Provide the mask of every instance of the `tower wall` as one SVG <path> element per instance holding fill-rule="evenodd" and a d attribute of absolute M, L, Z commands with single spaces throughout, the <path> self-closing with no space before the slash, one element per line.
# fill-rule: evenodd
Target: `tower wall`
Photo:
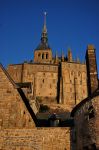
<path fill-rule="evenodd" d="M 46 97 L 44 98 L 48 100 L 45 102 L 49 102 L 48 98 L 56 100 L 52 102 L 58 103 L 57 102 L 57 97 L 58 75 L 58 65 L 44 64 L 32 64 L 24 63 L 26 64 L 22 64 L 18 66 L 18 65 L 9 66 L 8 70 L 11 76 L 14 80 L 16 82 L 31 82 L 32 84 L 33 94 L 35 94 L 35 97 L 37 97 L 41 99 L 44 99 L 42 98 Z M 24 66 L 23 70 L 22 71 L 22 66 Z M 19 78 L 22 76 L 22 79 Z M 34 98 L 34 95 L 32 95 L 33 96 Z M 14 71 L 15 69 L 15 73 Z"/>
<path fill-rule="evenodd" d="M 49 50 L 35 50 L 34 55 L 34 62 L 37 63 L 46 63 L 44 62 L 49 63 L 52 61 L 52 51 L 48 49 Z"/>
<path fill-rule="evenodd" d="M 84 64 L 74 63 L 62 62 L 62 70 L 63 86 L 63 104 L 67 105 L 70 110 L 72 110 L 72 108 L 76 105 L 83 99 L 87 97 L 87 80 L 86 65 Z"/>
<path fill-rule="evenodd" d="M 23 72 L 24 68 L 24 64 L 20 64 L 16 65 L 18 64 L 15 65 L 11 64 L 13 65 L 9 65 L 7 69 L 9 73 L 15 82 L 23 82 L 23 76 L 24 76 Z"/>
<path fill-rule="evenodd" d="M 87 69 L 88 83 L 88 90 L 90 96 L 98 87 L 98 76 L 97 69 L 96 58 L 96 54 L 95 49 L 93 45 L 88 45 L 86 55 L 86 63 Z"/>

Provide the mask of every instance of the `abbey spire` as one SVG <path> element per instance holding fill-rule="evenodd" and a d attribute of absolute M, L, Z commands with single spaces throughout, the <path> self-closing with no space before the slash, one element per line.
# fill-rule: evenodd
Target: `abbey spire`
<path fill-rule="evenodd" d="M 34 62 L 37 63 L 51 63 L 52 61 L 52 51 L 48 43 L 47 27 L 46 24 L 46 17 L 47 13 L 45 11 L 44 13 L 44 22 L 42 31 L 41 35 L 41 39 L 40 43 L 36 49 L 35 48 L 34 55 Z"/>
<path fill-rule="evenodd" d="M 44 14 L 44 21 L 43 32 L 41 33 L 47 33 L 46 21 L 46 17 L 47 13 L 45 11 Z"/>
<path fill-rule="evenodd" d="M 45 11 L 44 14 L 44 23 L 42 33 L 41 42 L 46 43 L 47 43 L 48 39 L 47 36 L 47 32 L 46 21 L 46 17 L 47 13 Z"/>
<path fill-rule="evenodd" d="M 47 30 L 46 21 L 46 17 L 47 13 L 45 11 L 44 14 L 44 23 L 41 36 L 41 41 L 37 48 L 35 49 L 38 50 L 46 50 L 50 49 L 51 50 L 48 44 L 48 39 Z"/>

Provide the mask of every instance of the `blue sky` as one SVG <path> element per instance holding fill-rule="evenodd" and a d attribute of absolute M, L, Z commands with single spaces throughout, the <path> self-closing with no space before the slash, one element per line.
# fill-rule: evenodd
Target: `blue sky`
<path fill-rule="evenodd" d="M 29 61 L 33 59 L 33 52 L 34 50 L 38 45 L 40 41 L 43 24 L 44 17 L 43 14 L 44 11 L 47 11 L 47 22 L 48 36 L 49 44 L 53 51 L 53 56 L 55 55 L 55 51 L 57 51 L 59 56 L 61 55 L 61 51 L 64 51 L 65 56 L 67 53 L 68 48 L 71 48 L 73 55 L 73 56 L 75 60 L 78 56 L 82 62 L 83 61 L 85 60 L 85 55 L 86 49 L 88 44 L 93 44 L 96 48 L 97 59 L 98 65 L 98 71 L 99 69 L 99 59 L 98 61 L 99 55 L 99 0 L 0 0 L 0 61 L 5 67 L 9 64 L 21 63 L 26 60 Z"/>

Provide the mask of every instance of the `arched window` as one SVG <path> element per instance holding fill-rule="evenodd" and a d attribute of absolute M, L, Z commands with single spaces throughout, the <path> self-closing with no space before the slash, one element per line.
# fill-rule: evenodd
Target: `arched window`
<path fill-rule="evenodd" d="M 44 59 L 44 52 L 42 55 L 42 59 Z"/>
<path fill-rule="evenodd" d="M 46 59 L 48 59 L 48 52 L 46 55 Z"/>

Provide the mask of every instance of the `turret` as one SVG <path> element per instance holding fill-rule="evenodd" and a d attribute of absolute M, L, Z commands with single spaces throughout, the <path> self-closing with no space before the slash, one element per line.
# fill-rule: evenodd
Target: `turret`
<path fill-rule="evenodd" d="M 64 54 L 62 50 L 62 54 L 61 61 L 64 62 Z"/>
<path fill-rule="evenodd" d="M 56 50 L 55 59 L 55 63 L 58 64 L 58 55 Z"/>
<path fill-rule="evenodd" d="M 72 53 L 70 49 L 68 49 L 68 62 L 72 62 Z"/>
<path fill-rule="evenodd" d="M 97 69 L 96 56 L 95 47 L 92 45 L 88 45 L 86 53 L 86 62 L 87 70 L 88 84 L 88 91 L 89 95 L 90 95 L 97 90 L 98 86 L 98 74 Z"/>

